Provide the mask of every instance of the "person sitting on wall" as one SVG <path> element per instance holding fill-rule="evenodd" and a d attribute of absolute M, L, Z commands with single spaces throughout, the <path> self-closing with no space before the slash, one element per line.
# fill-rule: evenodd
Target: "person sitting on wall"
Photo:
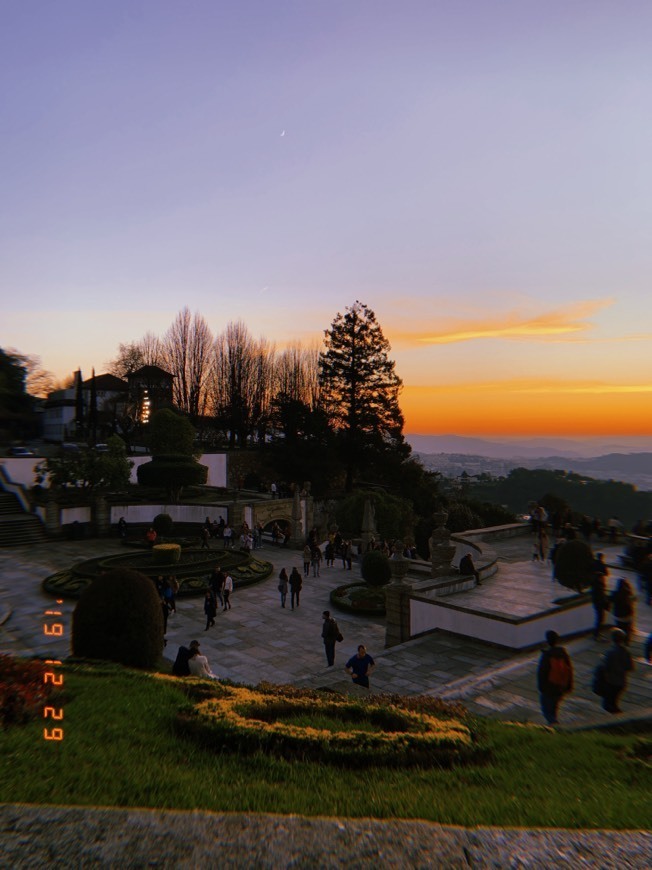
<path fill-rule="evenodd" d="M 479 572 L 475 566 L 471 554 L 469 553 L 462 557 L 459 567 L 459 571 L 461 575 L 474 575 L 477 586 L 482 585 Z"/>

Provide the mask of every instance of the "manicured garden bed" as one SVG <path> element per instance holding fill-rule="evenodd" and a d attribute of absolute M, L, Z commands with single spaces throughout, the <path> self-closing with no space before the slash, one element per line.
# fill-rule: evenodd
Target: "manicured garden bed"
<path fill-rule="evenodd" d="M 202 595 L 207 587 L 209 574 L 218 564 L 233 577 L 235 584 L 241 588 L 263 580 L 271 574 L 274 566 L 269 562 L 258 559 L 250 554 L 234 550 L 182 549 L 179 560 L 166 565 L 158 561 L 150 549 L 146 549 L 100 557 L 77 563 L 46 578 L 43 584 L 44 591 L 57 597 L 78 598 L 98 574 L 116 568 L 131 568 L 154 578 L 160 575 L 174 574 L 180 585 L 178 596 Z"/>
<path fill-rule="evenodd" d="M 648 829 L 652 777 L 649 733 L 601 732 L 563 733 L 536 726 L 513 725 L 465 717 L 460 721 L 470 729 L 484 757 L 447 767 L 369 765 L 352 769 L 347 765 L 290 759 L 259 750 L 242 752 L 232 746 L 208 750 L 203 740 L 178 733 L 179 716 L 192 715 L 197 700 L 185 690 L 204 685 L 207 699 L 212 687 L 195 681 L 166 679 L 112 665 L 63 665 L 64 740 L 44 741 L 42 717 L 0 732 L 0 793 L 4 802 L 17 803 L 166 808 L 357 817 L 424 819 L 446 824 L 585 828 Z"/>
<path fill-rule="evenodd" d="M 343 611 L 361 615 L 382 617 L 386 614 L 385 603 L 385 596 L 383 587 L 375 587 L 363 582 L 341 585 L 330 593 L 330 600 L 333 605 Z"/>

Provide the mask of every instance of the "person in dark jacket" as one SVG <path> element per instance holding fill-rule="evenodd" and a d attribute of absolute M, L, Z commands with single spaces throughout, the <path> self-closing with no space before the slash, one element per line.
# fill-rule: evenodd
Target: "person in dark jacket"
<path fill-rule="evenodd" d="M 194 655 L 194 651 L 199 649 L 199 642 L 196 640 L 192 640 L 188 648 L 184 646 L 180 646 L 172 670 L 174 675 L 179 676 L 186 676 L 190 675 L 189 662 L 190 657 Z"/>
<path fill-rule="evenodd" d="M 216 601 L 211 589 L 206 590 L 204 602 L 204 612 L 206 616 L 206 623 L 205 632 L 211 627 L 215 625 L 215 619 L 217 611 Z"/>
<path fill-rule="evenodd" d="M 460 575 L 474 575 L 477 586 L 482 585 L 479 572 L 475 566 L 471 554 L 467 553 L 460 561 L 459 569 Z"/>
<path fill-rule="evenodd" d="M 302 587 L 302 578 L 296 567 L 294 567 L 289 578 L 289 583 L 291 595 L 291 609 L 294 610 L 295 606 L 298 608 L 300 603 L 300 594 Z"/>
<path fill-rule="evenodd" d="M 626 631 L 616 628 L 611 631 L 612 646 L 603 657 L 604 678 L 603 707 L 607 712 L 615 714 L 622 712 L 619 703 L 620 698 L 626 687 L 628 673 L 634 669 L 632 657 L 626 647 L 627 639 Z"/>
<path fill-rule="evenodd" d="M 609 609 L 610 603 L 606 589 L 606 578 L 609 574 L 609 570 L 604 562 L 604 557 L 602 553 L 598 553 L 594 561 L 593 568 L 593 576 L 591 590 L 592 603 L 595 615 L 595 623 L 593 635 L 595 639 L 598 639 L 603 625 L 605 612 Z"/>
<path fill-rule="evenodd" d="M 336 620 L 331 616 L 330 611 L 323 611 L 323 623 L 321 635 L 323 640 L 327 659 L 327 664 L 330 668 L 334 665 L 335 647 L 336 642 L 341 636 Z"/>
<path fill-rule="evenodd" d="M 542 651 L 537 670 L 537 681 L 540 697 L 542 714 L 549 725 L 558 725 L 558 709 L 562 697 L 573 689 L 573 669 L 571 660 L 565 648 L 558 645 L 559 635 L 554 631 L 546 631 L 547 648 Z"/>
<path fill-rule="evenodd" d="M 626 637 L 626 644 L 630 643 L 632 633 L 634 626 L 634 608 L 635 598 L 630 583 L 624 578 L 619 578 L 617 589 L 612 593 L 611 598 L 613 609 L 613 615 L 616 623 L 616 627 L 622 630 Z"/>

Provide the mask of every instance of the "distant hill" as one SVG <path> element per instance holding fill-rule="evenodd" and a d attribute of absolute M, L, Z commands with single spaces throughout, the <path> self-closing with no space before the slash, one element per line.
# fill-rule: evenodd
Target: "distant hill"
<path fill-rule="evenodd" d="M 453 435 L 419 435 L 407 434 L 405 438 L 416 452 L 424 454 L 465 454 L 514 461 L 520 458 L 558 458 L 587 459 L 593 457 L 602 457 L 614 454 L 628 455 L 637 453 L 644 455 L 652 451 L 652 437 L 588 438 L 578 439 L 537 437 L 539 438 L 482 438 Z"/>
<path fill-rule="evenodd" d="M 613 480 L 632 484 L 641 490 L 652 490 L 652 452 L 626 454 L 622 453 L 613 453 L 586 459 L 566 456 L 516 456 L 512 453 L 509 458 L 477 454 L 455 453 L 422 453 L 415 451 L 426 468 L 439 472 L 446 477 L 454 478 L 465 472 L 473 477 L 485 472 L 495 477 L 506 476 L 513 468 L 522 467 L 527 469 L 560 470 L 576 473 L 586 477 L 598 480 Z"/>

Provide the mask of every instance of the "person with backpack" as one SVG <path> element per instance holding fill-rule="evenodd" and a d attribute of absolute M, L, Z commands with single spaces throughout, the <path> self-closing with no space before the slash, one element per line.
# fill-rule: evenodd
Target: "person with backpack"
<path fill-rule="evenodd" d="M 558 709 L 562 697 L 573 690 L 573 668 L 571 660 L 565 648 L 558 645 L 559 635 L 551 630 L 546 632 L 547 647 L 542 651 L 537 670 L 537 683 L 540 694 L 541 710 L 548 725 L 558 725 Z"/>

